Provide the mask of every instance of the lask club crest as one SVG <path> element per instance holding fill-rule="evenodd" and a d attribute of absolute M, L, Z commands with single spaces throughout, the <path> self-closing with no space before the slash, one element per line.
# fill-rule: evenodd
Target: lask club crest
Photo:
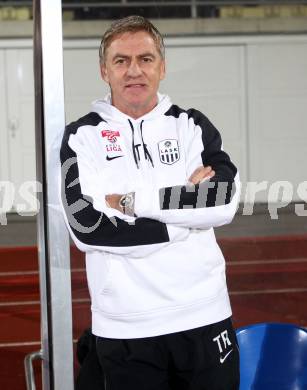
<path fill-rule="evenodd" d="M 160 160 L 163 164 L 167 164 L 169 165 L 173 164 L 178 161 L 179 161 L 180 157 L 178 141 L 174 139 L 169 139 L 158 142 L 158 145 Z"/>

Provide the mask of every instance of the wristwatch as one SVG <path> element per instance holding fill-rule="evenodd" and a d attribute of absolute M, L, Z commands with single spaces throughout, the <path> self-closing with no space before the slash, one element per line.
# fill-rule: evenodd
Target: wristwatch
<path fill-rule="evenodd" d="M 123 211 L 123 213 L 130 216 L 134 216 L 134 208 L 135 196 L 135 192 L 130 192 L 126 194 L 125 194 L 121 197 L 119 201 L 119 205 Z"/>

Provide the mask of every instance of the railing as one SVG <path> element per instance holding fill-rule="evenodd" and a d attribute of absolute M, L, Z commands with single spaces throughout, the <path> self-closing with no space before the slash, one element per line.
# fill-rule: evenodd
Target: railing
<path fill-rule="evenodd" d="M 80 8 L 85 7 L 120 6 L 153 6 L 176 6 L 209 5 L 219 6 L 222 5 L 279 5 L 284 4 L 288 5 L 297 4 L 307 4 L 307 0 L 172 0 L 158 0 L 154 1 L 150 0 L 146 1 L 124 0 L 104 1 L 85 1 L 81 2 L 72 0 L 73 1 L 62 1 L 62 7 L 69 7 Z M 32 1 L 23 0 L 15 1 L 7 0 L 9 1 L 0 1 L 0 6 L 32 6 Z"/>
<path fill-rule="evenodd" d="M 35 378 L 33 366 L 33 361 L 38 359 L 42 360 L 43 356 L 43 355 L 42 351 L 38 351 L 29 354 L 25 356 L 24 363 L 25 372 L 26 386 L 27 390 L 36 390 Z"/>
<path fill-rule="evenodd" d="M 72 0 L 62 2 L 62 10 L 71 13 L 71 19 L 111 19 L 116 18 L 125 14 L 138 13 L 150 18 L 181 17 L 187 18 L 208 17 L 219 17 L 223 8 L 228 7 L 236 7 L 238 16 L 240 13 L 240 7 L 283 7 L 288 7 L 291 13 L 291 8 L 297 17 L 300 13 L 307 17 L 307 0 L 208 0 L 158 0 L 154 1 L 150 0 L 146 1 L 129 0 L 83 1 Z M 18 16 L 14 17 L 14 11 L 21 8 L 30 10 L 32 6 L 32 1 L 23 0 L 15 1 L 0 1 L 0 19 L 19 19 Z M 6 17 L 1 16 L 1 10 L 7 10 Z M 278 16 L 278 9 L 274 8 L 275 16 Z M 304 11 L 297 10 L 300 6 L 304 6 Z"/>

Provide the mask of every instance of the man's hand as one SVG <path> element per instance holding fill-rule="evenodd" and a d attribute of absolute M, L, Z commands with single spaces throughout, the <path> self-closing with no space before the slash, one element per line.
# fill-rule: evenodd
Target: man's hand
<path fill-rule="evenodd" d="M 201 166 L 202 167 L 199 167 L 193 172 L 188 181 L 190 183 L 196 185 L 194 184 L 198 184 L 204 180 L 208 180 L 214 176 L 215 175 L 215 171 L 211 169 L 213 168 L 210 166 L 205 167 Z"/>
<path fill-rule="evenodd" d="M 126 194 L 110 194 L 105 196 L 105 199 L 107 206 L 111 208 L 116 209 L 126 215 L 137 217 L 134 213 L 135 193 L 136 192 L 130 192 Z"/>
<path fill-rule="evenodd" d="M 123 195 L 124 194 L 110 194 L 105 196 L 105 200 L 108 207 L 116 209 L 121 212 L 123 212 L 123 210 L 119 203 L 120 200 Z"/>

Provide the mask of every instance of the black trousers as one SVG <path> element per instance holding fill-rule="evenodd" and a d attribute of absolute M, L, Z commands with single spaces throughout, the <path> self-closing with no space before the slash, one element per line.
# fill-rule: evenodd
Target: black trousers
<path fill-rule="evenodd" d="M 96 342 L 97 355 L 104 377 L 104 390 L 239 390 L 239 352 L 235 332 L 230 318 L 223 321 L 210 325 L 190 330 L 160 336 L 137 339 L 113 339 L 97 337 Z"/>

